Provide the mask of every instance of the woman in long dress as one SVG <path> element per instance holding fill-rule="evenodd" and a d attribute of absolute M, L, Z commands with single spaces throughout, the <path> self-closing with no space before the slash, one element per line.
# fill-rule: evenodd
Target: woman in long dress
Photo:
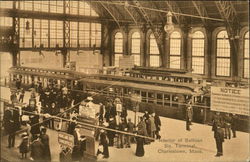
<path fill-rule="evenodd" d="M 44 156 L 44 161 L 51 161 L 51 155 L 49 141 L 49 137 L 46 133 L 47 129 L 46 131 L 46 128 L 42 128 L 41 131 L 40 137 L 41 141 L 44 146 L 44 151 L 43 158 Z"/>
<path fill-rule="evenodd" d="M 141 137 L 136 137 L 136 144 L 137 142 L 136 149 L 136 156 L 142 157 L 143 155 L 144 157 L 144 147 L 145 139 Z M 146 125 L 143 117 L 140 117 L 140 121 L 137 126 L 138 128 L 137 134 L 139 135 L 146 136 L 147 136 L 147 134 Z"/>
<path fill-rule="evenodd" d="M 135 152 L 136 156 L 138 156 L 140 157 L 144 156 L 144 152 L 145 154 L 144 149 L 144 138 L 140 137 L 136 137 L 136 143 L 137 141 L 136 150 L 136 154 Z"/>
<path fill-rule="evenodd" d="M 100 138 L 100 146 L 101 144 L 103 146 L 103 150 L 102 155 L 103 153 L 103 158 L 109 158 L 109 153 L 108 144 L 107 137 L 105 131 L 104 133 L 102 129 L 101 131 Z"/>

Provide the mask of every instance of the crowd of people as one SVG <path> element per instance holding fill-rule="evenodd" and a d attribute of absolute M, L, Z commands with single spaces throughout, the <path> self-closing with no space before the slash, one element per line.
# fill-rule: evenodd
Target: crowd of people
<path fill-rule="evenodd" d="M 46 162 L 51 160 L 49 145 L 49 138 L 46 132 L 46 128 L 53 129 L 66 132 L 74 136 L 74 146 L 71 150 L 71 158 L 80 161 L 83 157 L 83 153 L 86 149 L 86 147 L 80 147 L 86 139 L 79 132 L 80 127 L 78 123 L 78 118 L 83 110 L 86 116 L 86 109 L 82 110 L 83 107 L 93 107 L 93 98 L 90 96 L 83 96 L 76 92 L 68 90 L 66 86 L 62 86 L 60 87 L 52 83 L 45 88 L 39 82 L 35 86 L 34 83 L 30 89 L 31 93 L 28 105 L 19 109 L 14 110 L 7 107 L 4 114 L 4 126 L 9 138 L 8 146 L 10 148 L 15 146 L 15 136 L 20 130 L 21 126 L 26 128 L 26 133 L 21 135 L 23 140 L 19 147 L 20 148 L 21 158 L 27 158 L 27 154 L 29 151 L 31 160 L 38 160 L 46 155 Z M 154 113 L 148 113 L 147 110 L 136 126 L 136 121 L 132 122 L 131 118 L 128 118 L 128 113 L 126 107 L 123 106 L 120 98 L 116 96 L 107 98 L 102 102 L 99 103 L 99 110 L 95 113 L 95 117 L 98 121 L 98 125 L 109 129 L 96 129 L 95 138 L 104 149 L 98 149 L 97 155 L 102 154 L 104 158 L 109 158 L 109 151 L 108 147 L 129 148 L 131 147 L 131 143 L 137 143 L 136 156 L 144 156 L 144 144 L 148 144 L 154 140 L 147 140 L 146 138 L 138 137 L 121 133 L 121 131 L 153 138 L 159 139 L 162 137 L 159 135 L 161 123 L 159 116 Z M 16 91 L 12 91 L 10 99 L 12 105 L 23 102 L 25 92 L 18 83 Z M 55 119 L 53 116 L 69 119 L 65 121 Z M 63 152 L 67 152 L 68 148 L 64 148 L 61 153 Z M 62 162 L 65 157 L 60 155 Z M 20 92 L 22 95 L 18 96 L 16 95 Z"/>

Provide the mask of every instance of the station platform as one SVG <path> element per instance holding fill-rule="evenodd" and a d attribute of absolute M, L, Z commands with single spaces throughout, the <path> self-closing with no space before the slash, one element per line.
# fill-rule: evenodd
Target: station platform
<path fill-rule="evenodd" d="M 186 131 L 186 125 L 185 121 L 178 120 L 162 117 L 160 117 L 162 124 L 160 134 L 162 139 L 153 141 L 148 145 L 144 145 L 145 153 L 144 157 L 139 157 L 135 156 L 136 144 L 132 144 L 130 148 L 125 148 L 121 149 L 113 147 L 109 147 L 109 151 L 110 157 L 107 159 L 99 159 L 96 161 L 115 161 L 113 162 L 122 161 L 138 162 L 157 161 L 224 161 L 249 161 L 249 134 L 244 132 L 236 132 L 236 138 L 229 139 L 225 139 L 225 142 L 223 144 L 223 156 L 215 157 L 216 151 L 216 145 L 213 132 L 211 126 L 206 125 L 202 124 L 193 123 L 191 126 L 191 131 Z M 7 149 L 7 136 L 2 136 L 1 141 L 1 159 L 4 161 L 26 161 L 20 159 L 19 151 L 17 147 L 21 141 L 20 135 L 16 135 L 16 141 L 15 148 Z M 60 148 L 57 140 L 58 135 L 57 131 L 53 130 L 48 130 L 48 134 L 50 138 L 50 146 L 52 157 L 52 161 L 59 161 L 59 156 Z M 1 87 L 1 98 L 8 99 L 9 101 L 10 93 L 10 88 Z M 25 94 L 24 102 L 27 102 L 30 95 L 28 91 Z M 134 113 L 129 110 L 128 115 L 133 121 L 134 117 Z M 140 116 L 142 116 L 142 113 L 136 113 Z"/>

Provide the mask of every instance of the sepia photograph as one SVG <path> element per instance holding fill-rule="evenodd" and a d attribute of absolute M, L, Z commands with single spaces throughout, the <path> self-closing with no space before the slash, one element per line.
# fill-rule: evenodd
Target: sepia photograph
<path fill-rule="evenodd" d="M 249 65 L 249 0 L 110 0 L 0 0 L 0 149 L 0 162 L 169 162 L 246 162 L 250 160 L 250 144 Z"/>

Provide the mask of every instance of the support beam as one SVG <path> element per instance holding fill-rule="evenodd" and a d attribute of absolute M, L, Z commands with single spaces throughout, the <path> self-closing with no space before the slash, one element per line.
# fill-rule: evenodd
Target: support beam
<path fill-rule="evenodd" d="M 20 28 L 20 20 L 17 16 L 16 14 L 15 14 L 12 19 L 13 23 L 13 25 L 12 30 L 13 28 L 12 37 L 11 46 L 10 46 L 11 48 L 12 60 L 12 64 L 13 66 L 17 66 L 21 63 L 18 60 L 19 46 L 19 42 L 20 30 L 19 32 Z M 16 1 L 14 1 L 13 6 L 15 9 L 15 3 L 19 3 Z"/>
<path fill-rule="evenodd" d="M 66 64 L 66 62 L 70 61 L 70 55 L 68 50 L 66 49 L 70 48 L 70 21 L 66 19 L 66 20 L 63 21 L 63 47 L 62 54 L 64 59 L 63 62 L 63 66 L 67 65 Z M 65 0 L 64 3 L 64 14 L 69 13 L 70 9 L 70 2 L 69 0 Z"/>
<path fill-rule="evenodd" d="M 129 3 L 126 1 L 124 7 L 124 8 L 126 11 L 130 16 L 133 20 L 136 25 L 137 25 L 137 22 L 131 11 L 129 9 L 127 4 Z"/>
<path fill-rule="evenodd" d="M 104 2 L 98 1 L 108 12 L 115 21 L 119 28 L 121 28 L 119 21 L 117 19 L 113 14 L 103 3 Z"/>
<path fill-rule="evenodd" d="M 231 73 L 233 80 L 237 79 L 238 75 L 238 65 L 237 58 L 239 47 L 239 40 L 238 35 L 240 27 L 240 22 L 238 19 L 238 17 L 235 9 L 231 1 L 215 1 L 216 6 L 221 16 L 224 20 L 229 39 L 229 41 L 231 49 L 230 53 L 231 57 L 231 61 L 232 71 Z"/>
<path fill-rule="evenodd" d="M 204 8 L 204 4 L 200 1 L 192 1 L 193 4 L 196 10 L 201 17 L 208 17 L 207 11 L 205 7 Z M 203 18 L 201 19 L 202 21 L 204 26 L 207 26 L 207 20 Z"/>
<path fill-rule="evenodd" d="M 165 24 L 165 20 L 166 21 L 164 17 L 165 15 L 163 17 L 161 12 L 158 12 L 158 14 L 162 23 Z M 157 10 L 159 7 L 160 6 L 156 5 L 158 4 L 152 1 L 150 1 L 153 7 L 154 6 Z"/>

